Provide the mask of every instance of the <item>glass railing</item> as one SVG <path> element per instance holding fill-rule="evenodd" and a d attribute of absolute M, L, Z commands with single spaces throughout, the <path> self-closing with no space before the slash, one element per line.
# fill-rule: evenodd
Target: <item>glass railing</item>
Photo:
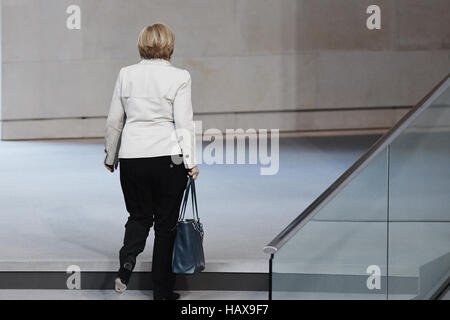
<path fill-rule="evenodd" d="M 448 75 L 425 98 L 382 137 L 353 165 L 272 241 L 263 250 L 271 254 L 270 295 L 272 299 L 432 299 L 447 285 L 450 278 L 450 80 Z"/>

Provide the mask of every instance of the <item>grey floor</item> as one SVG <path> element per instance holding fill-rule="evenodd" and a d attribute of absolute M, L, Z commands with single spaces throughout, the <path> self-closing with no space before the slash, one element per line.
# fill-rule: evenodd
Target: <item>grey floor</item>
<path fill-rule="evenodd" d="M 111 174 L 103 167 L 103 145 L 101 140 L 86 140 L 82 141 L 0 141 L 0 217 L 2 232 L 0 236 L 0 270 L 33 270 L 62 271 L 72 264 L 78 264 L 84 271 L 117 270 L 117 253 L 122 242 L 124 226 L 127 216 L 122 197 L 118 172 Z M 207 260 L 207 271 L 235 271 L 266 272 L 268 268 L 268 257 L 262 252 L 262 248 L 365 151 L 377 136 L 362 137 L 320 138 L 290 138 L 281 140 L 280 153 L 280 168 L 277 175 L 261 176 L 257 165 L 200 165 L 201 175 L 197 184 L 200 214 L 205 227 L 205 252 Z M 145 251 L 140 258 L 137 270 L 150 270 L 152 238 L 150 238 Z"/>
<path fill-rule="evenodd" d="M 33 300 L 37 299 L 42 300 L 148 300 L 152 299 L 152 291 L 129 290 L 122 294 L 118 294 L 111 290 L 0 290 L 0 300 Z M 181 300 L 268 300 L 268 294 L 264 291 L 217 291 L 209 290 L 207 291 L 178 291 L 181 295 Z M 342 299 L 357 300 L 368 297 L 358 294 L 320 293 L 314 294 L 306 293 L 302 295 L 298 293 L 298 299 L 340 300 Z M 392 299 L 407 300 L 415 297 L 414 295 L 395 295 Z M 369 296 L 373 300 L 385 300 L 386 296 L 382 294 Z M 450 289 L 442 296 L 440 300 L 450 300 Z"/>
<path fill-rule="evenodd" d="M 118 294 L 112 290 L 0 290 L 0 300 L 82 300 L 152 300 L 152 291 L 129 290 L 122 294 Z M 254 291 L 250 292 L 244 291 L 178 291 L 181 295 L 180 300 L 268 300 L 267 292 L 262 292 Z"/>
<path fill-rule="evenodd" d="M 110 174 L 103 166 L 103 140 L 57 141 L 0 141 L 0 221 L 2 228 L 0 235 L 0 271 L 65 271 L 68 266 L 76 264 L 84 271 L 117 271 L 117 254 L 123 238 L 123 229 L 127 216 L 120 187 L 119 173 Z M 261 176 L 259 165 L 200 165 L 201 174 L 197 184 L 200 215 L 205 227 L 206 272 L 268 272 L 268 256 L 263 253 L 262 248 L 350 166 L 379 137 L 375 136 L 354 136 L 350 137 L 283 138 L 280 142 L 280 169 L 275 176 Z M 337 199 L 300 233 L 277 254 L 273 271 L 311 273 L 365 275 L 367 266 L 376 264 L 385 269 L 387 236 L 383 195 L 385 175 L 382 167 L 385 162 L 382 158 L 364 174 L 371 178 L 349 185 L 352 201 Z M 391 250 L 390 275 L 418 277 L 421 267 L 437 258 L 446 259 L 441 265 L 449 262 L 450 233 L 449 222 L 442 220 L 449 214 L 433 207 L 432 216 L 436 221 L 409 221 L 391 226 Z M 150 271 L 152 239 L 151 235 L 144 253 L 140 257 L 135 270 Z M 63 295 L 82 299 L 91 295 L 98 297 L 113 298 L 109 293 L 64 291 Z M 203 295 L 214 298 L 231 292 L 219 293 L 211 296 L 211 291 L 187 294 L 188 300 Z M 38 291 L 0 291 L 0 296 L 19 295 Z M 417 196 L 409 200 L 414 207 L 422 205 Z M 435 158 L 443 162 L 449 156 L 441 152 Z M 145 292 L 133 291 L 128 296 L 146 296 Z M 246 292 L 241 296 L 252 297 L 259 293 Z M 52 290 L 45 293 L 49 299 L 57 292 Z M 339 212 L 340 219 L 336 220 L 332 212 Z M 417 164 L 424 160 L 416 156 Z M 304 298 L 315 296 L 307 293 Z M 419 191 L 413 188 L 407 192 Z"/>

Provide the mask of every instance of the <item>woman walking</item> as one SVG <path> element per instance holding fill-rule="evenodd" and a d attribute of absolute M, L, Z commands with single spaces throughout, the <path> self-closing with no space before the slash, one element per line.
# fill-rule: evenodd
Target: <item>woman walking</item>
<path fill-rule="evenodd" d="M 120 166 L 120 181 L 125 203 L 129 216 L 126 224 L 123 245 L 119 252 L 120 266 L 116 280 L 116 291 L 121 292 L 125 291 L 136 263 L 136 258 L 144 249 L 150 229 L 153 225 L 155 234 L 152 263 L 153 299 L 178 299 L 180 294 L 173 292 L 176 277 L 172 272 L 172 253 L 179 210 L 188 175 L 196 179 L 199 173 L 196 163 L 195 146 L 195 133 L 191 97 L 191 77 L 187 70 L 175 67 L 170 62 L 174 49 L 174 35 L 168 27 L 162 24 L 155 24 L 143 29 L 139 36 L 138 47 L 141 59 L 139 63 L 122 68 L 118 75 L 106 124 L 105 145 L 105 166 L 111 173 Z"/>

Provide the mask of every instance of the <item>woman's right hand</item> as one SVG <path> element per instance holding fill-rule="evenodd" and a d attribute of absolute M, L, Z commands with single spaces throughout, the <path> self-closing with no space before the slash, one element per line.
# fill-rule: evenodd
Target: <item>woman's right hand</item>
<path fill-rule="evenodd" d="M 118 162 L 116 162 L 116 163 L 112 165 L 107 165 L 109 164 L 104 163 L 104 165 L 108 171 L 110 171 L 112 174 L 118 167 Z"/>
<path fill-rule="evenodd" d="M 196 180 L 199 174 L 199 170 L 197 166 L 194 167 L 188 170 L 189 177 L 190 176 L 195 180 Z"/>

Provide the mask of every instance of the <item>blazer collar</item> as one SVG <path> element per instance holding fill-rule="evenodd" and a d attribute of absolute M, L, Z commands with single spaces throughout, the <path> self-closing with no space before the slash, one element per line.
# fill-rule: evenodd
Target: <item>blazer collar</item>
<path fill-rule="evenodd" d="M 150 59 L 141 59 L 140 64 L 146 64 L 163 65 L 170 65 L 172 64 L 168 61 L 164 59 L 160 58 L 154 58 Z"/>

